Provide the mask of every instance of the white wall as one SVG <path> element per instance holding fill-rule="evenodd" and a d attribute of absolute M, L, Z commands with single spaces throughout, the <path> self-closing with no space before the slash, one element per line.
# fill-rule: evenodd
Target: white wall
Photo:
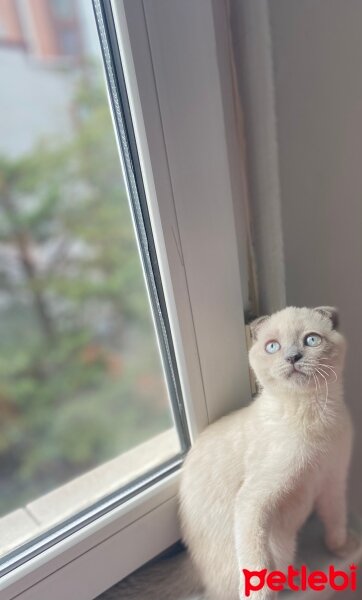
<path fill-rule="evenodd" d="M 346 384 L 347 399 L 353 411 L 357 434 L 355 456 L 351 484 L 354 505 L 362 509 L 362 481 L 360 464 L 362 457 L 362 139 L 362 0 L 291 0 L 258 0 L 258 5 L 266 7 L 269 18 L 270 31 L 263 40 L 247 12 L 254 0 L 235 0 L 233 4 L 237 46 L 244 56 L 238 55 L 240 83 L 248 123 L 265 119 L 256 103 L 250 102 L 250 62 L 267 51 L 271 52 L 271 67 L 274 84 L 273 105 L 268 104 L 269 120 L 276 116 L 274 135 L 278 148 L 275 164 L 278 168 L 284 251 L 286 296 L 288 304 L 305 305 L 335 304 L 340 307 L 342 328 L 349 341 Z M 249 155 L 251 174 L 255 173 L 263 152 L 263 140 L 249 130 Z M 268 206 L 268 186 L 264 185 L 264 197 L 251 200 Z M 258 78 L 266 78 L 262 68 L 257 70 Z M 258 212 L 255 218 L 258 231 Z"/>
<path fill-rule="evenodd" d="M 287 303 L 301 305 L 335 304 L 340 307 L 342 328 L 349 341 L 346 384 L 347 399 L 353 409 L 357 432 L 357 440 L 352 482 L 354 503 L 362 507 L 362 481 L 360 464 L 362 455 L 362 190 L 362 1 L 356 0 L 273 0 L 269 5 L 274 67 L 275 98 L 284 245 Z"/>

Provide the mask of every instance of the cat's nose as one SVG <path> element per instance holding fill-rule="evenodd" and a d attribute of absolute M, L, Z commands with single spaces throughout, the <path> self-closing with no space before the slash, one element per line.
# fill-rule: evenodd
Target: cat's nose
<path fill-rule="evenodd" d="M 299 352 L 297 352 L 286 356 L 286 360 L 292 364 L 294 364 L 302 358 L 303 354 Z"/>

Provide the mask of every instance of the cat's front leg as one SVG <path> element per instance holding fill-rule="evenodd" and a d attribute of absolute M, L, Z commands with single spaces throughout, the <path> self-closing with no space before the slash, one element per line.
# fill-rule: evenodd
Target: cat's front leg
<path fill-rule="evenodd" d="M 341 487 L 341 482 L 337 482 L 330 477 L 324 484 L 324 488 L 317 501 L 317 511 L 324 525 L 325 531 L 324 539 L 327 549 L 334 553 L 336 553 L 344 547 L 347 541 L 347 507 L 345 490 Z"/>
<path fill-rule="evenodd" d="M 239 599 L 243 600 L 252 598 L 254 600 L 271 600 L 276 598 L 277 594 L 269 588 L 267 583 L 268 569 L 258 569 L 254 571 L 249 571 L 244 569 L 240 580 L 239 591 Z"/>
<path fill-rule="evenodd" d="M 347 516 L 347 508 L 346 493 L 344 488 L 341 483 L 330 478 L 326 483 L 323 491 L 317 502 L 317 511 L 324 524 L 325 530 L 325 544 L 328 550 L 340 558 L 344 558 L 354 553 L 361 544 L 359 537 L 348 529 Z"/>
<path fill-rule="evenodd" d="M 240 600 L 252 597 L 255 600 L 270 600 L 276 596 L 266 585 L 266 576 L 268 572 L 275 570 L 275 566 L 269 542 L 270 538 L 270 529 L 269 498 L 261 498 L 262 494 L 255 487 L 244 484 L 237 494 L 234 511 L 234 533 L 240 581 L 239 592 Z"/>
<path fill-rule="evenodd" d="M 331 461 L 324 480 L 321 492 L 316 502 L 316 509 L 324 525 L 325 531 L 325 543 L 327 548 L 333 553 L 339 556 L 347 556 L 352 550 L 352 546 L 356 547 L 356 542 L 353 542 L 353 535 L 349 535 L 348 529 L 347 500 L 347 478 L 350 459 L 352 435 L 346 430 L 345 435 L 339 446 L 339 452 L 335 459 Z"/>

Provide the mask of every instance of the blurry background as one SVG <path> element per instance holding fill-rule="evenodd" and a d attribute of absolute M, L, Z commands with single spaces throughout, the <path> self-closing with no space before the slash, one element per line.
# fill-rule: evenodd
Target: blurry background
<path fill-rule="evenodd" d="M 149 306 L 109 110 L 92 5 L 89 0 L 0 0 L 0 431 L 0 517 L 170 426 L 172 422 Z"/>

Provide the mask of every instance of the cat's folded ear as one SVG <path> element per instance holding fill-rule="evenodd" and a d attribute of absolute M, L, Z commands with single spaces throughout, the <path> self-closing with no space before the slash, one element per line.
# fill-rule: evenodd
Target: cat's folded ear
<path fill-rule="evenodd" d="M 269 315 L 265 315 L 257 318 L 251 322 L 249 324 L 251 334 L 252 338 L 255 341 L 257 339 L 259 331 L 263 323 L 270 318 Z"/>
<path fill-rule="evenodd" d="M 322 306 L 320 307 L 316 307 L 314 310 L 318 312 L 331 320 L 333 329 L 337 329 L 339 325 L 339 313 L 337 308 L 328 306 Z"/>

